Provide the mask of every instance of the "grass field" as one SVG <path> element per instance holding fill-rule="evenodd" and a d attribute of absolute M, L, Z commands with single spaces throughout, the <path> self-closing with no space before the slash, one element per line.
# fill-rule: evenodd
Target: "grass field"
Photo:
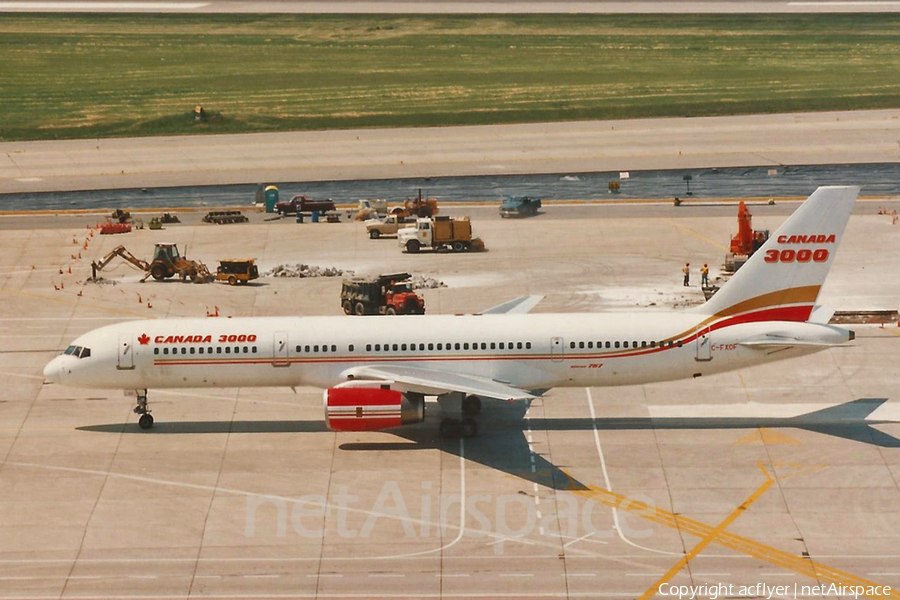
<path fill-rule="evenodd" d="M 0 15 L 0 139 L 7 140 L 394 126 L 411 126 L 706 115 L 900 107 L 900 15 L 643 15 L 452 16 L 118 15 Z M 200 103 L 212 116 L 208 123 L 194 123 L 191 109 Z"/>

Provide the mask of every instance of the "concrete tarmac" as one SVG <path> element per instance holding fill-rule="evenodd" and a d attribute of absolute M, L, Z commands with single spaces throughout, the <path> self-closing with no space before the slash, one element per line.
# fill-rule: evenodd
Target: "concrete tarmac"
<path fill-rule="evenodd" d="M 521 1 L 515 0 L 483 1 L 429 0 L 424 1 L 342 0 L 330 2 L 299 0 L 54 0 L 5 0 L 0 3 L 0 12 L 71 12 L 224 13 L 302 13 L 337 14 L 341 13 L 386 14 L 480 14 L 625 13 L 629 14 L 644 13 L 696 14 L 711 13 L 825 13 L 900 12 L 900 2 L 889 0 L 719 0 L 676 2 L 669 0 L 613 1 Z"/>
<path fill-rule="evenodd" d="M 136 282 L 140 274 L 119 263 L 111 264 L 106 285 L 85 284 L 90 262 L 120 244 L 147 258 L 155 240 L 174 241 L 212 266 L 216 257 L 256 256 L 262 268 L 297 262 L 371 272 L 408 271 L 441 278 L 448 287 L 423 291 L 430 314 L 473 312 L 522 294 L 546 294 L 536 312 L 654 309 L 702 303 L 698 287 L 682 288 L 680 265 L 711 263 L 714 277 L 735 226 L 733 211 L 654 209 L 567 207 L 553 206 L 534 219 L 504 220 L 473 212 L 474 226 L 490 250 L 482 254 L 402 254 L 393 239 L 368 240 L 360 224 L 265 222 L 256 214 L 247 225 L 214 226 L 193 222 L 118 236 L 91 236 L 82 222 L 7 222 L 0 240 L 0 372 L 6 383 L 0 407 L 0 598 L 625 598 L 652 597 L 662 585 L 733 585 L 732 595 L 760 596 L 739 586 L 889 585 L 900 589 L 900 408 L 897 403 L 900 328 L 856 326 L 856 342 L 812 356 L 697 380 L 616 388 L 556 389 L 531 404 L 485 403 L 478 437 L 461 442 L 437 437 L 438 409 L 430 406 L 425 423 L 391 432 L 334 434 L 322 422 L 321 391 L 313 388 L 150 390 L 157 425 L 149 432 L 138 430 L 130 399 L 115 391 L 73 389 L 43 382 L 44 364 L 82 332 L 122 320 L 204 315 L 217 308 L 220 316 L 339 314 L 339 279 L 261 279 L 246 287 Z M 900 228 L 888 216 L 854 213 L 820 301 L 840 309 L 900 307 L 900 283 L 894 275 Z M 775 229 L 789 211 L 783 206 L 755 213 L 754 227 Z M 802 416 L 828 407 L 843 407 L 826 419 Z"/>
<path fill-rule="evenodd" d="M 213 185 L 283 181 L 314 181 L 500 174 L 564 173 L 744 166 L 764 166 L 900 162 L 900 110 L 865 111 L 717 117 L 575 122 L 433 128 L 380 129 L 59 141 L 0 142 L 0 193 Z"/>

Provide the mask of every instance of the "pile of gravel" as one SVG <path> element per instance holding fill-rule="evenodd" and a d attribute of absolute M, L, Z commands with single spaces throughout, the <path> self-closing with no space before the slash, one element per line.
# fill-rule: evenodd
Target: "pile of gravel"
<path fill-rule="evenodd" d="M 413 275 L 410 281 L 411 281 L 413 289 L 432 289 L 436 288 L 447 287 L 447 285 L 443 282 L 433 278 L 421 275 Z"/>
<path fill-rule="evenodd" d="M 99 277 L 96 279 L 87 278 L 84 282 L 78 282 L 81 283 L 88 284 L 107 285 L 118 285 L 119 282 L 113 279 L 106 279 L 102 277 Z"/>
<path fill-rule="evenodd" d="M 353 276 L 356 272 L 349 270 L 343 270 L 333 267 L 327 267 L 323 268 L 315 265 L 297 264 L 280 264 L 271 269 L 261 273 L 261 277 L 294 277 L 298 278 L 317 277 Z"/>

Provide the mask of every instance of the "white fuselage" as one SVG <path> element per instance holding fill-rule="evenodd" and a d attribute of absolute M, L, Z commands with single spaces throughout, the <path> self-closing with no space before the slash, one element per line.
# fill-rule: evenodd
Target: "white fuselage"
<path fill-rule="evenodd" d="M 634 384 L 697 377 L 813 352 L 851 339 L 849 331 L 830 326 L 791 321 L 744 322 L 740 319 L 715 319 L 689 311 L 651 313 L 545 314 L 366 317 L 287 317 L 180 319 L 134 321 L 108 326 L 81 336 L 72 345 L 90 349 L 90 356 L 60 355 L 46 367 L 45 374 L 50 380 L 79 387 L 131 389 L 194 387 L 309 386 L 328 388 L 347 381 L 349 371 L 361 365 L 403 365 L 483 377 L 526 390 L 573 386 L 606 386 Z M 772 338 L 796 340 L 799 345 L 773 350 L 741 345 L 746 342 L 767 340 Z M 407 390 L 429 393 L 428 389 L 405 384 Z"/>

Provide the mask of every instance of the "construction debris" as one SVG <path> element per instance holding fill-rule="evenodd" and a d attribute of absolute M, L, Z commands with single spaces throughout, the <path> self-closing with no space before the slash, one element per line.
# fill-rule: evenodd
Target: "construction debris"
<path fill-rule="evenodd" d="M 350 270 L 343 270 L 333 267 L 327 267 L 323 268 L 315 265 L 297 264 L 280 264 L 271 269 L 263 272 L 260 276 L 267 277 L 293 277 L 297 278 L 318 277 L 354 276 L 355 272 Z"/>

